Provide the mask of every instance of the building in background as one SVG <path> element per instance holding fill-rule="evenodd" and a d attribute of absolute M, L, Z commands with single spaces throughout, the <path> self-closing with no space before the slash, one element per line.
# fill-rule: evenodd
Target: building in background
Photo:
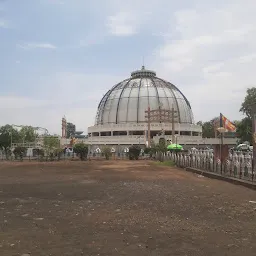
<path fill-rule="evenodd" d="M 104 96 L 99 103 L 95 121 L 95 125 L 88 128 L 88 142 L 91 147 L 92 151 L 105 145 L 111 145 L 119 150 L 123 150 L 132 144 L 136 144 L 142 146 L 147 144 L 148 136 L 148 129 L 150 132 L 150 139 L 157 143 L 160 137 L 164 135 L 166 139 L 171 141 L 173 139 L 172 132 L 172 120 L 159 121 L 159 119 L 153 120 L 149 124 L 145 116 L 145 110 L 166 110 L 166 112 L 174 110 L 176 115 L 174 127 L 175 141 L 181 144 L 190 146 L 195 145 L 204 145 L 219 144 L 219 138 L 205 139 L 202 138 L 202 127 L 194 122 L 192 109 L 189 101 L 181 91 L 174 85 L 156 76 L 155 72 L 150 70 L 146 70 L 143 65 L 142 69 L 132 72 L 130 77 L 112 87 Z M 228 137 L 226 143 L 231 145 L 236 144 L 236 140 Z"/>
<path fill-rule="evenodd" d="M 65 148 L 66 147 L 72 148 L 75 143 L 83 143 L 87 144 L 88 143 L 87 138 L 88 136 L 83 133 L 85 132 L 81 131 L 76 131 L 76 125 L 70 122 L 67 122 L 67 120 L 64 116 L 62 119 L 62 137 L 61 135 L 60 141 L 61 147 Z"/>

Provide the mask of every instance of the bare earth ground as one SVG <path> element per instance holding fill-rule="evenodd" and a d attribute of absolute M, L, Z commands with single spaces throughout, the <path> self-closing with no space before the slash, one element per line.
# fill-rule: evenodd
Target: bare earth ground
<path fill-rule="evenodd" d="M 221 256 L 227 255 L 238 256 L 256 256 L 256 204 L 248 201 L 256 201 L 256 195 L 255 191 L 221 181 L 206 178 L 174 168 L 158 166 L 150 161 L 93 161 L 89 162 L 37 163 L 6 163 L 0 162 L 0 256 L 29 255 L 129 255 L 133 256 L 154 255 L 179 255 L 208 256 L 212 255 Z"/>

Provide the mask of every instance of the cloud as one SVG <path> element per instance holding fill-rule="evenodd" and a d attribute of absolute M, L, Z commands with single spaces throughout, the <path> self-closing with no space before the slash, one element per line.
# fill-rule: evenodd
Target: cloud
<path fill-rule="evenodd" d="M 58 48 L 54 45 L 50 43 L 24 43 L 22 44 L 21 44 L 16 45 L 20 48 L 27 50 L 39 48 L 44 49 L 54 49 Z"/>
<path fill-rule="evenodd" d="M 8 24 L 7 21 L 3 20 L 0 19 L 0 28 L 8 28 Z"/>
<path fill-rule="evenodd" d="M 40 75 L 30 82 L 37 85 L 36 93 L 34 93 L 30 96 L 12 95 L 0 96 L 0 126 L 7 123 L 24 124 L 35 126 L 39 126 L 47 128 L 50 132 L 60 134 L 61 132 L 61 118 L 65 115 L 68 121 L 75 123 L 78 129 L 87 132 L 87 127 L 94 125 L 94 122 L 98 104 L 105 93 L 115 84 L 124 78 L 121 76 L 113 76 L 102 73 L 100 77 L 98 73 L 92 74 L 69 72 L 55 72 L 46 76 Z M 20 87 L 21 86 L 26 83 L 26 80 L 19 80 Z"/>
<path fill-rule="evenodd" d="M 12 96 L 0 96 L 0 108 L 3 109 L 15 109 L 35 107 L 39 107 L 44 105 L 47 104 L 47 101 L 45 101 L 38 99 L 32 99 L 28 97 Z"/>
<path fill-rule="evenodd" d="M 110 33 L 117 36 L 130 36 L 135 34 L 138 32 L 138 28 L 137 17 L 133 13 L 125 12 L 120 12 L 112 16 L 108 17 L 107 26 L 109 30 Z"/>
<path fill-rule="evenodd" d="M 152 14 L 152 10 L 153 10 L 157 3 L 157 2 L 153 0 L 149 0 L 145 5 L 145 0 L 132 0 L 127 3 L 122 2 L 114 0 L 111 0 L 109 10 L 112 14 L 107 16 L 106 26 L 110 34 L 116 36 L 131 36 L 136 34 L 140 32 L 143 28 L 147 27 L 149 21 Z"/>
<path fill-rule="evenodd" d="M 177 85 L 186 96 L 191 103 L 196 119 L 208 120 L 222 112 L 229 116 L 232 119 L 237 119 L 241 117 L 241 113 L 239 113 L 240 106 L 245 96 L 246 90 L 249 87 L 255 86 L 254 67 L 256 64 L 256 51 L 255 47 L 256 43 L 256 19 L 254 14 L 256 10 L 256 6 L 254 1 L 248 1 L 247 5 L 237 4 L 239 1 L 234 2 L 221 5 L 218 9 L 208 8 L 187 9 L 176 11 L 174 15 L 174 21 L 167 31 L 165 31 L 165 35 L 175 34 L 175 36 L 165 36 L 161 45 L 157 47 L 154 53 L 154 58 L 151 64 L 159 70 L 158 75 L 163 77 Z"/>

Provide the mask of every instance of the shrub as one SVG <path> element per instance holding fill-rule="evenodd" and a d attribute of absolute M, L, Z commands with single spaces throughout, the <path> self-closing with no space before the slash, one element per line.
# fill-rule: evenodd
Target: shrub
<path fill-rule="evenodd" d="M 109 159 L 111 155 L 111 149 L 108 147 L 104 147 L 102 151 L 104 156 L 105 156 L 106 160 L 110 160 Z"/>
<path fill-rule="evenodd" d="M 82 160 L 86 160 L 87 159 L 88 149 L 88 145 L 87 145 L 83 143 L 77 143 L 79 144 L 75 144 L 73 149 L 76 154 L 78 154 L 81 160 L 82 162 Z"/>
<path fill-rule="evenodd" d="M 151 148 L 145 148 L 144 151 L 145 154 L 150 154 L 151 152 Z"/>
<path fill-rule="evenodd" d="M 19 146 L 17 147 L 13 150 L 14 156 L 15 154 L 15 159 L 17 159 L 19 157 L 22 162 L 24 156 L 26 153 L 27 149 L 25 147 L 21 147 Z"/>
<path fill-rule="evenodd" d="M 139 159 L 140 151 L 141 153 L 141 148 L 138 146 L 133 146 L 129 147 L 129 153 L 128 151 L 129 159 L 130 160 L 137 160 Z"/>

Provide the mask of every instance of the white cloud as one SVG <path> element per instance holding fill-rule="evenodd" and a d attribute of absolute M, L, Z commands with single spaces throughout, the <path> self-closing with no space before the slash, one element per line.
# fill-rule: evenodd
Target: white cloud
<path fill-rule="evenodd" d="M 60 134 L 61 132 L 61 118 L 65 115 L 68 121 L 75 123 L 78 129 L 87 132 L 87 127 L 94 125 L 94 122 L 98 104 L 105 93 L 115 84 L 124 78 L 121 76 L 113 76 L 102 74 L 100 76 L 97 74 L 89 74 L 66 72 L 58 72 L 45 77 L 41 75 L 32 82 L 37 85 L 37 91 L 36 95 L 24 97 L 16 95 L 12 96 L 0 96 L 0 126 L 7 123 L 14 124 L 25 124 L 35 126 L 39 126 L 47 128 L 50 132 Z M 27 82 L 19 81 L 20 85 Z"/>
<path fill-rule="evenodd" d="M 21 44 L 18 44 L 18 47 L 23 49 L 27 49 L 26 50 L 39 48 L 46 49 L 54 49 L 58 48 L 54 45 L 49 43 L 25 43 Z"/>
<path fill-rule="evenodd" d="M 239 60 L 241 63 L 246 63 L 254 61 L 256 58 L 256 53 L 253 53 L 248 55 L 242 56 L 240 57 Z"/>
<path fill-rule="evenodd" d="M 9 96 L 0 96 L 0 109 L 16 109 L 23 108 L 38 107 L 42 106 L 48 102 L 38 99 L 32 99 L 27 97 Z"/>
<path fill-rule="evenodd" d="M 144 28 L 148 27 L 149 24 L 152 25 L 150 21 L 154 8 L 158 5 L 158 1 L 154 0 L 147 0 L 149 1 L 141 0 L 131 0 L 128 2 L 113 0 L 109 0 L 108 11 L 113 14 L 107 16 L 106 25 L 109 33 L 115 36 L 131 36 L 136 34 L 140 32 Z"/>
<path fill-rule="evenodd" d="M 174 16 L 174 22 L 164 34 L 169 35 L 175 32 L 175 37 L 165 37 L 163 44 L 156 49 L 154 57 L 153 65 L 159 70 L 158 75 L 163 77 L 175 83 L 188 98 L 191 103 L 196 119 L 208 120 L 222 112 L 229 116 L 232 119 L 237 119 L 241 117 L 239 110 L 246 92 L 246 88 L 255 86 L 254 66 L 256 65 L 256 19 L 254 14 L 256 10 L 256 6 L 254 1 L 248 1 L 245 6 L 240 1 L 235 1 L 230 4 L 224 4 L 218 9 L 202 9 L 181 10 L 176 12 Z"/>
<path fill-rule="evenodd" d="M 0 18 L 0 28 L 8 28 L 8 24 L 7 21 L 1 20 Z"/>
<path fill-rule="evenodd" d="M 129 36 L 137 33 L 138 31 L 139 25 L 138 18 L 134 13 L 130 12 L 120 12 L 112 16 L 108 17 L 107 26 L 111 34 L 118 36 Z"/>

